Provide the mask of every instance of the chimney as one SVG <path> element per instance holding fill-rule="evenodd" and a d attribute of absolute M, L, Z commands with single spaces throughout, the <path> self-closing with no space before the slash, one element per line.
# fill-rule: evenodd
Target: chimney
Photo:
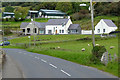
<path fill-rule="evenodd" d="M 68 16 L 68 19 L 70 19 L 70 16 Z"/>

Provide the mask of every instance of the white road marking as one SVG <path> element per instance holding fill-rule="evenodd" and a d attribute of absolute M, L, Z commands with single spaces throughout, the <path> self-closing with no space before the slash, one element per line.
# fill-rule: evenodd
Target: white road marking
<path fill-rule="evenodd" d="M 60 71 L 64 73 L 68 76 L 72 76 L 63 70 Z"/>
<path fill-rule="evenodd" d="M 51 66 L 55 68 L 58 68 L 54 65 L 52 64 L 48 64 Z"/>
<path fill-rule="evenodd" d="M 42 59 L 40 60 L 46 63 L 48 62 Z"/>

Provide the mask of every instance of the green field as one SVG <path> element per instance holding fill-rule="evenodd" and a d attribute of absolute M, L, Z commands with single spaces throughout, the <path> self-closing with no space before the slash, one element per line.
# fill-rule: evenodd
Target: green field
<path fill-rule="evenodd" d="M 108 66 L 104 66 L 103 64 L 92 64 L 94 63 L 90 61 L 90 60 L 92 53 L 91 54 L 92 46 L 92 40 L 75 40 L 77 39 L 86 38 L 86 37 L 90 38 L 93 36 L 89 35 L 38 35 L 40 36 L 36 36 L 36 39 L 41 41 L 36 41 L 37 46 L 36 44 L 35 48 L 32 44 L 31 47 L 26 47 L 23 45 L 13 45 L 16 43 L 27 43 L 27 45 L 29 41 L 28 37 L 24 37 L 18 38 L 12 40 L 8 40 L 11 42 L 11 45 L 6 47 L 7 48 L 19 48 L 26 49 L 28 51 L 37 53 L 41 54 L 48 55 L 60 58 L 74 62 L 80 64 L 94 67 L 99 69 L 113 74 L 114 75 L 118 76 L 118 67 L 117 62 L 113 61 L 113 62 L 108 64 Z M 97 34 L 96 39 L 96 44 L 99 44 L 105 46 L 108 52 L 112 54 L 112 58 L 115 52 L 118 56 L 118 41 L 117 37 L 115 38 L 100 38 Z M 52 41 L 65 41 L 68 40 L 67 42 L 58 42 L 60 43 L 53 42 L 49 42 Z M 115 46 L 115 48 L 114 49 L 110 49 L 110 46 Z M 82 47 L 83 48 L 87 49 L 85 51 L 81 51 Z M 31 43 L 33 43 L 33 35 L 31 38 Z M 90 44 L 90 46 L 87 45 Z M 40 43 L 42 44 L 37 44 Z"/>

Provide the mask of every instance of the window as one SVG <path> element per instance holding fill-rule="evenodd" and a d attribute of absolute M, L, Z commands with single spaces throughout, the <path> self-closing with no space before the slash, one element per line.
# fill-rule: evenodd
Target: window
<path fill-rule="evenodd" d="M 23 29 L 23 32 L 25 32 L 25 29 Z"/>
<path fill-rule="evenodd" d="M 33 33 L 37 33 L 37 29 L 35 27 L 33 30 Z"/>
<path fill-rule="evenodd" d="M 61 29 L 60 32 L 61 34 Z"/>
<path fill-rule="evenodd" d="M 105 29 L 103 29 L 103 32 L 105 32 Z"/>
<path fill-rule="evenodd" d="M 40 30 L 40 34 L 44 34 L 44 30 Z"/>
<path fill-rule="evenodd" d="M 48 34 L 52 34 L 52 30 L 48 30 Z"/>
<path fill-rule="evenodd" d="M 100 29 L 98 29 L 98 33 L 100 33 Z"/>
<path fill-rule="evenodd" d="M 30 28 L 27 28 L 27 33 L 30 33 Z"/>
<path fill-rule="evenodd" d="M 72 33 L 77 33 L 77 30 L 71 30 Z"/>
<path fill-rule="evenodd" d="M 64 30 L 62 30 L 62 33 L 64 33 Z"/>

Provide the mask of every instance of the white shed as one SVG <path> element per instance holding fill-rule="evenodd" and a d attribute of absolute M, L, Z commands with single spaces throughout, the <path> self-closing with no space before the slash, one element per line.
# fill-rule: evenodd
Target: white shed
<path fill-rule="evenodd" d="M 95 26 L 95 34 L 105 34 L 103 33 L 107 34 L 111 32 L 116 30 L 117 28 L 117 27 L 112 21 L 112 20 L 105 19 L 101 19 L 99 23 Z"/>

